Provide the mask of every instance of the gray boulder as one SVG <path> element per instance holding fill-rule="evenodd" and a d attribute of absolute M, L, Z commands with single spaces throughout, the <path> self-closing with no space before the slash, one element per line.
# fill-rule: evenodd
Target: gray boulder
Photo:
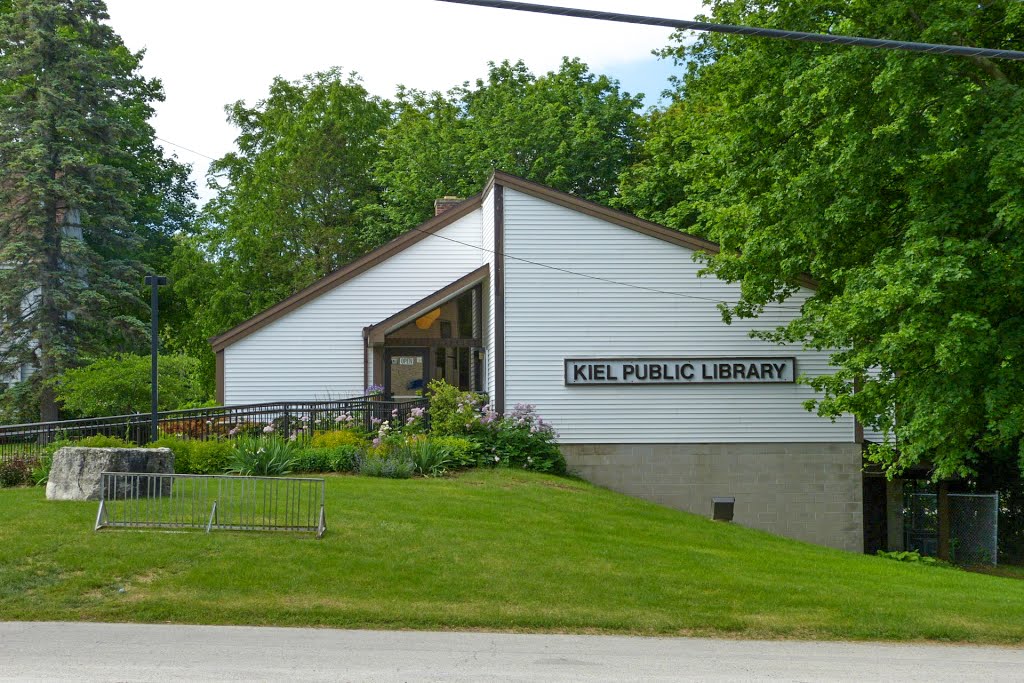
<path fill-rule="evenodd" d="M 171 474 L 174 470 L 174 455 L 170 449 L 63 447 L 54 454 L 46 491 L 46 499 L 51 500 L 99 500 L 101 496 L 101 472 L 130 472 Z M 158 495 L 155 489 L 151 495 Z M 169 480 L 164 486 L 169 486 Z"/>

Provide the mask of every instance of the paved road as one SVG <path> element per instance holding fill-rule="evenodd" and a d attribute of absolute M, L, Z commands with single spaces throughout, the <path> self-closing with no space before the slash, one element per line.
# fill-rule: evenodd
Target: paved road
<path fill-rule="evenodd" d="M 352 631 L 313 629 L 65 623 L 0 623 L 0 680 L 153 681 L 184 680 L 395 681 L 617 681 L 758 680 L 781 681 L 852 680 L 934 681 L 943 680 L 1024 680 L 1024 649 L 805 642 L 781 642 L 510 634 Z"/>

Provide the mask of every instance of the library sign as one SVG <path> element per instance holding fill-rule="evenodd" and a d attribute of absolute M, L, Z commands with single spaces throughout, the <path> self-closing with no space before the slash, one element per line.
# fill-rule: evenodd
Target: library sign
<path fill-rule="evenodd" d="M 795 357 L 761 357 L 741 358 L 737 357 L 701 358 L 674 357 L 670 358 L 600 359 L 565 359 L 565 385 L 621 385 L 742 383 L 791 383 L 795 381 Z"/>

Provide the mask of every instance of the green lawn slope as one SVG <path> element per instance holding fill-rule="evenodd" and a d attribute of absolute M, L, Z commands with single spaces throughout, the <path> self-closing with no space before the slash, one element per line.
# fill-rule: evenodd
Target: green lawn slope
<path fill-rule="evenodd" d="M 328 533 L 320 542 L 306 534 L 92 530 L 97 504 L 47 502 L 41 489 L 0 490 L 0 619 L 122 621 L 414 629 L 469 629 L 777 638 L 928 640 L 1008 644 L 1024 642 L 1024 582 L 950 569 L 910 565 L 817 547 L 663 508 L 572 480 L 519 472 L 479 471 L 445 479 L 397 481 L 343 476 L 327 478 Z"/>

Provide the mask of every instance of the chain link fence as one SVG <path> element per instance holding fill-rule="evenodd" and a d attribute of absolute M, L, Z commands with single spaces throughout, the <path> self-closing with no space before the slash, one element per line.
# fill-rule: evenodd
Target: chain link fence
<path fill-rule="evenodd" d="M 998 526 L 999 498 L 998 494 L 949 494 L 950 508 L 950 561 L 961 565 L 998 564 Z"/>
<path fill-rule="evenodd" d="M 998 560 L 999 494 L 949 494 L 949 532 L 950 562 L 961 565 L 997 564 Z M 915 550 L 926 556 L 938 556 L 940 522 L 937 495 L 932 493 L 908 493 L 905 497 L 905 549 Z"/>

